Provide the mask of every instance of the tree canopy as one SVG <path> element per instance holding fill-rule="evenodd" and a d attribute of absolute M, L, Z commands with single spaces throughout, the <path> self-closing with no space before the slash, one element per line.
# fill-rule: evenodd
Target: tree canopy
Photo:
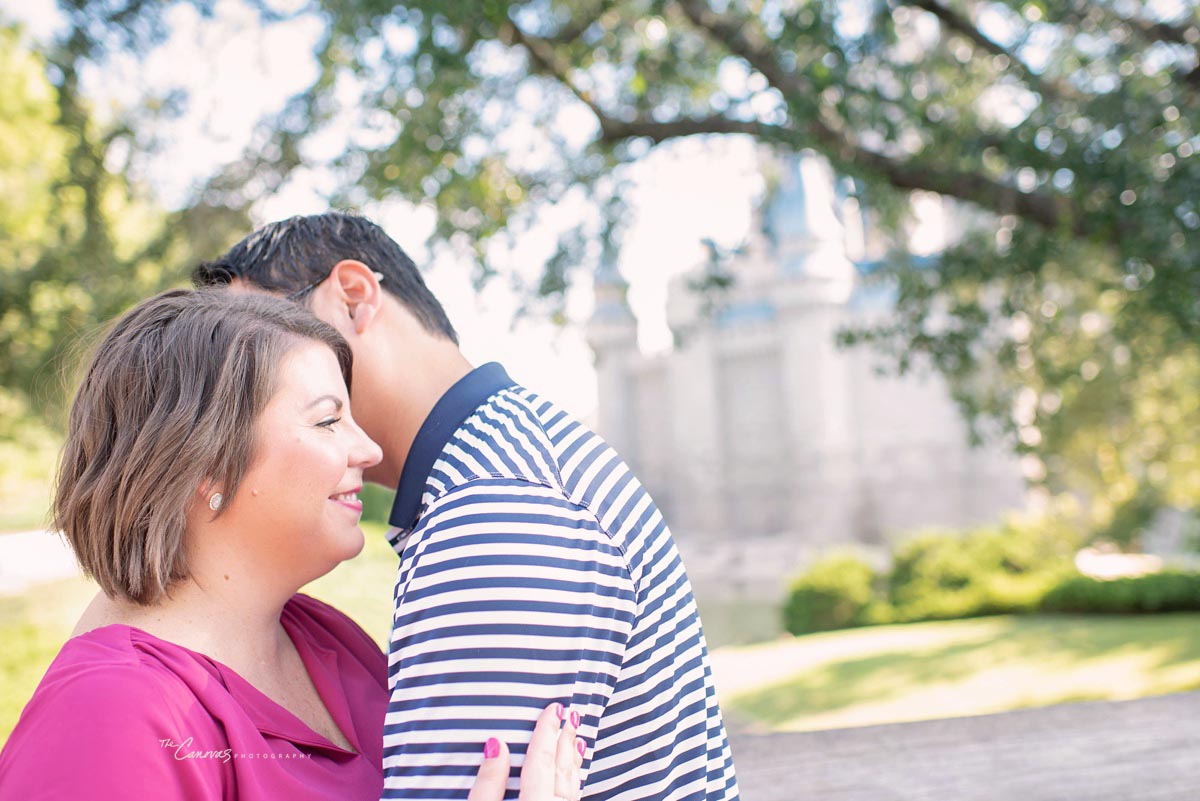
<path fill-rule="evenodd" d="M 6 88 L 0 99 L 0 243 L 0 400 L 6 407 L 5 421 L 14 426 L 31 414 L 54 427 L 63 422 L 65 391 L 75 361 L 99 326 L 147 295 L 186 279 L 186 266 L 250 224 L 240 209 L 194 207 L 168 214 L 146 186 L 129 178 L 124 159 L 139 146 L 136 121 L 125 115 L 101 120 L 79 89 L 80 54 L 69 40 L 56 49 L 39 49 L 24 39 L 18 28 L 0 28 L 0 80 Z"/>
<path fill-rule="evenodd" d="M 310 0 L 281 13 L 269 0 L 251 0 L 266 20 L 311 14 L 322 22 L 316 82 L 265 123 L 254 150 L 198 191 L 196 207 L 244 209 L 258 192 L 310 161 L 305 147 L 335 120 L 352 128 L 346 149 L 323 165 L 338 177 L 340 206 L 393 197 L 437 206 L 437 237 L 475 255 L 483 277 L 494 269 L 489 244 L 520 235 L 546 206 L 581 192 L 604 211 L 597 226 L 568 231 L 537 290 L 555 294 L 600 257 L 594 239 L 620 243 L 622 169 L 665 141 L 694 136 L 742 136 L 787 151 L 812 148 L 857 182 L 862 201 L 895 236 L 884 279 L 898 286 L 897 313 L 880 325 L 844 333 L 846 343 L 869 342 L 893 354 L 899 370 L 927 359 L 948 377 L 967 416 L 997 419 L 1009 426 L 1031 458 L 1029 474 L 1052 488 L 1084 485 L 1097 492 L 1109 517 L 1153 497 L 1191 506 L 1200 501 L 1199 432 L 1200 330 L 1200 13 L 1196 0 L 1167 4 L 1111 0 L 545 0 L 420 0 L 400 6 L 380 0 Z M 110 49 L 142 50 L 162 35 L 167 2 L 61 0 L 72 32 L 62 41 L 73 58 L 101 60 Z M 913 266 L 903 245 L 907 198 L 912 191 L 936 192 L 970 209 L 958 242 L 926 268 Z M 210 0 L 176 0 L 210 12 Z"/>

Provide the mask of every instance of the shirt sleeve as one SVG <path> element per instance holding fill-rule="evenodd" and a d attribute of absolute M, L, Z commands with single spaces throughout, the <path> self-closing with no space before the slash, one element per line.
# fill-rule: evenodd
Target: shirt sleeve
<path fill-rule="evenodd" d="M 491 735 L 506 740 L 512 752 L 513 777 L 517 777 L 536 718 L 544 707 L 556 701 L 582 714 L 580 734 L 588 743 L 585 778 L 599 722 L 619 678 L 636 611 L 636 593 L 625 559 L 589 511 L 567 500 L 560 490 L 517 480 L 489 479 L 472 481 L 441 496 L 431 505 L 402 548 L 389 660 L 390 700 L 384 728 L 384 799 L 465 799 L 480 763 L 484 743 Z M 516 778 L 510 778 L 509 790 L 516 790 Z"/>
<path fill-rule="evenodd" d="M 217 801 L 223 797 L 222 762 L 219 751 L 228 745 L 210 716 L 185 712 L 179 703 L 170 703 L 160 679 L 147 667 L 105 665 L 65 676 L 51 685 L 40 687 L 18 722 L 0 757 L 0 801 L 48 801 L 81 797 L 97 801 L 125 801 L 132 798 L 153 798 L 162 801 Z M 182 736 L 193 738 L 191 743 L 164 742 L 165 738 Z M 199 759 L 195 754 L 215 751 Z"/>

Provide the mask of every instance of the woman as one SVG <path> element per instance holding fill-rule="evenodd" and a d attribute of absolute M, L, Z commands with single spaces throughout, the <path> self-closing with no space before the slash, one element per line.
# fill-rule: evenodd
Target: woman
<path fill-rule="evenodd" d="M 83 569 L 102 589 L 43 678 L 0 757 L 0 800 L 82 797 L 93 799 L 378 799 L 382 788 L 382 728 L 387 699 L 387 660 L 372 640 L 344 614 L 296 591 L 361 551 L 361 473 L 381 459 L 380 450 L 353 421 L 349 405 L 351 353 L 339 334 L 294 304 L 265 296 L 179 290 L 150 299 L 121 318 L 99 346 L 73 404 L 53 508 L 55 526 L 66 535 Z M 522 799 L 578 798 L 579 751 L 569 716 L 555 703 L 539 717 L 522 776 Z M 471 800 L 501 799 L 508 774 L 507 748 L 494 738 L 481 745 L 484 757 Z M 463 755 L 464 770 L 472 770 L 480 755 Z"/>

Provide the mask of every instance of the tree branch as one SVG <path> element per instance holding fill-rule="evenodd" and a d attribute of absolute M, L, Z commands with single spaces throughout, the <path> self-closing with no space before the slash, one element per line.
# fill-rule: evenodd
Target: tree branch
<path fill-rule="evenodd" d="M 979 174 L 945 169 L 926 163 L 895 158 L 864 147 L 830 115 L 821 113 L 820 109 L 801 129 L 789 132 L 795 146 L 812 146 L 852 169 L 857 168 L 880 175 L 896 188 L 926 190 L 958 198 L 1000 214 L 1012 213 L 1049 228 L 1057 228 L 1066 225 L 1078 236 L 1091 235 L 1084 218 L 1069 199 L 1055 194 L 1022 192 L 1014 187 Z M 804 78 L 782 68 L 774 58 L 768 43 L 756 40 L 753 29 L 738 20 L 715 13 L 701 0 L 679 0 L 678 5 L 689 20 L 730 52 L 743 58 L 784 95 L 812 95 L 813 91 Z M 643 121 L 638 126 L 646 136 L 654 123 Z M 664 135 L 672 129 L 662 128 Z"/>
<path fill-rule="evenodd" d="M 900 0 L 898 1 L 921 9 L 935 16 L 944 28 L 962 36 L 983 50 L 997 56 L 1003 56 L 1021 76 L 1022 80 L 1032 88 L 1045 96 L 1049 95 L 1073 99 L 1077 99 L 1081 96 L 1076 88 L 1065 82 L 1048 79 L 1036 73 L 1012 51 L 983 34 L 968 17 L 948 7 L 938 0 Z"/>
<path fill-rule="evenodd" d="M 551 36 L 545 37 L 545 41 L 552 45 L 573 43 L 594 24 L 602 18 L 608 9 L 612 7 L 612 3 L 601 0 L 590 12 L 570 21 L 560 30 Z"/>
<path fill-rule="evenodd" d="M 1068 199 L 1052 194 L 1023 192 L 1008 184 L 975 173 L 944 169 L 928 163 L 898 159 L 849 143 L 842 143 L 851 150 L 849 161 L 851 166 L 880 175 L 898 189 L 930 191 L 968 201 L 999 214 L 1014 214 L 1051 229 L 1068 224 L 1074 234 L 1084 236 L 1091 232 L 1078 220 Z M 745 133 L 769 141 L 785 142 L 796 148 L 813 144 L 795 131 L 752 121 L 739 121 L 721 117 L 697 119 L 685 118 L 664 122 L 640 119 L 629 122 L 600 117 L 603 140 L 613 142 L 630 137 L 646 137 L 657 143 L 674 138 L 699 134 Z"/>
<path fill-rule="evenodd" d="M 1124 16 L 1114 11 L 1106 10 L 1107 14 L 1137 31 L 1144 39 L 1194 47 L 1200 42 L 1195 26 L 1187 26 L 1183 27 L 1166 22 L 1149 20 L 1138 16 Z"/>
<path fill-rule="evenodd" d="M 949 170 L 924 162 L 900 159 L 866 148 L 832 115 L 819 111 L 799 128 L 771 125 L 752 120 L 736 120 L 719 114 L 701 118 L 683 117 L 668 121 L 645 119 L 622 120 L 611 115 L 571 79 L 570 69 L 548 40 L 526 33 L 510 22 L 500 33 L 509 44 L 518 44 L 528 52 L 533 70 L 560 82 L 593 112 L 601 127 L 601 141 L 613 143 L 641 136 L 658 143 L 670 139 L 700 134 L 748 134 L 767 141 L 783 142 L 793 147 L 814 147 L 849 168 L 877 174 L 897 189 L 930 191 L 965 200 L 999 214 L 1015 214 L 1051 229 L 1067 224 L 1076 235 L 1089 234 L 1069 200 L 1051 193 L 1028 193 L 977 173 Z M 775 60 L 766 41 L 757 39 L 752 28 L 712 12 L 702 0 L 682 0 L 679 4 L 688 19 L 736 56 L 742 57 L 784 94 L 813 94 L 807 80 L 782 68 Z"/>
<path fill-rule="evenodd" d="M 510 45 L 519 44 L 528 52 L 535 71 L 555 79 L 566 87 L 600 119 L 604 118 L 604 114 L 590 94 L 576 85 L 570 76 L 570 66 L 561 60 L 550 41 L 524 32 L 512 22 L 506 22 L 500 28 L 498 32 L 500 40 Z"/>
<path fill-rule="evenodd" d="M 600 114 L 598 118 L 601 126 L 601 140 L 612 143 L 630 138 L 645 137 L 657 143 L 670 139 L 703 134 L 747 134 L 765 141 L 786 142 L 793 138 L 793 133 L 786 129 L 751 120 L 734 120 L 719 114 L 701 118 L 680 118 L 663 122 L 645 119 L 619 120 Z"/>

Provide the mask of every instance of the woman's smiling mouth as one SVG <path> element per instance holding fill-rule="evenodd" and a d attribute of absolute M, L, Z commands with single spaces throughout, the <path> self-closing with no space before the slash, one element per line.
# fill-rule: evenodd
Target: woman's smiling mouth
<path fill-rule="evenodd" d="M 361 501 L 358 497 L 361 487 L 352 490 L 330 496 L 330 500 L 344 507 L 352 510 L 358 513 L 362 513 L 363 505 Z"/>

